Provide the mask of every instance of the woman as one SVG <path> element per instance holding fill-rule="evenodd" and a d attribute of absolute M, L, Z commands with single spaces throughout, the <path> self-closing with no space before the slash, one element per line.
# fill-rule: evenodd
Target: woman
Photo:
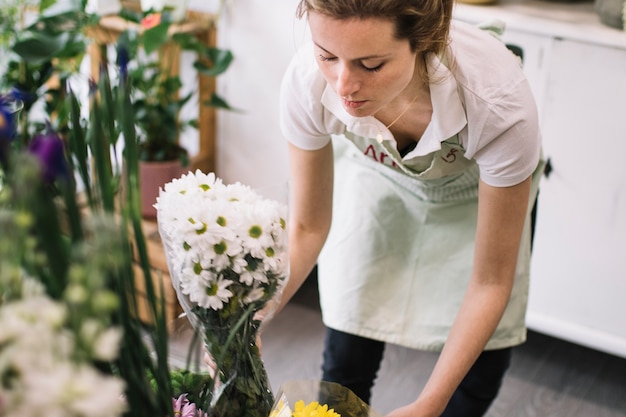
<path fill-rule="evenodd" d="M 327 330 L 322 379 L 342 383 L 367 401 L 387 342 L 418 349 L 442 351 L 433 372 L 414 402 L 394 410 L 389 416 L 482 416 L 495 398 L 510 360 L 511 348 L 526 340 L 525 320 L 530 244 L 529 203 L 535 199 L 537 175 L 540 171 L 540 136 L 534 100 L 517 58 L 496 38 L 469 25 L 451 21 L 453 0 L 301 0 L 297 16 L 307 18 L 312 37 L 311 47 L 297 54 L 284 77 L 281 95 L 281 128 L 289 141 L 292 193 L 290 244 L 291 277 L 282 302 L 286 304 L 318 261 L 321 306 Z"/>

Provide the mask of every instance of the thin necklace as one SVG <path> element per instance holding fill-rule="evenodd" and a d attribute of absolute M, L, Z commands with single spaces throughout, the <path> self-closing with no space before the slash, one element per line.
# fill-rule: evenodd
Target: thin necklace
<path fill-rule="evenodd" d="M 406 107 L 392 122 L 385 126 L 388 130 L 389 129 L 404 115 L 415 102 L 419 96 L 419 92 Z M 383 143 L 382 132 L 379 132 L 377 136 L 377 140 L 379 143 Z"/>
<path fill-rule="evenodd" d="M 386 126 L 387 129 L 389 129 L 406 113 L 412 105 L 417 99 L 419 95 L 419 93 L 418 93 L 407 106 L 393 121 Z"/>

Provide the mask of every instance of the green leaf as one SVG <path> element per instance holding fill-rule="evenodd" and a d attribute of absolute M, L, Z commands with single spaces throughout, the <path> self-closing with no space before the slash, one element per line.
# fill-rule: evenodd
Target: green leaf
<path fill-rule="evenodd" d="M 233 61 L 234 57 L 231 51 L 218 48 L 207 48 L 205 57 L 206 56 L 209 62 L 202 59 L 200 59 L 194 63 L 194 67 L 202 74 L 208 76 L 215 77 L 225 72 L 229 67 Z"/>
<path fill-rule="evenodd" d="M 67 106 L 70 110 L 70 124 L 71 128 L 69 132 L 69 147 L 76 160 L 78 172 L 83 183 L 88 202 L 92 202 L 90 174 L 90 169 L 88 163 L 89 159 L 88 148 L 85 132 L 81 122 L 81 109 L 80 104 L 73 90 L 70 89 L 66 99 Z"/>
<path fill-rule="evenodd" d="M 13 49 L 19 55 L 27 62 L 34 64 L 41 64 L 55 57 L 61 51 L 65 48 L 71 37 L 70 33 L 63 33 L 57 36 L 47 36 L 41 33 L 27 31 L 23 35 L 16 43 Z"/>
<path fill-rule="evenodd" d="M 162 23 L 144 31 L 143 36 L 143 42 L 144 48 L 146 53 L 149 54 L 156 51 L 169 40 L 168 35 L 170 24 L 169 22 L 162 22 Z"/>
<path fill-rule="evenodd" d="M 87 42 L 81 37 L 75 38 L 68 41 L 64 48 L 56 53 L 55 58 L 73 58 L 78 57 L 84 54 L 87 49 Z"/>
<path fill-rule="evenodd" d="M 214 107 L 223 109 L 227 110 L 236 111 L 236 109 L 231 107 L 223 98 L 219 96 L 215 93 L 213 93 L 210 98 L 209 100 L 203 102 L 203 104 L 210 107 Z"/>
<path fill-rule="evenodd" d="M 59 219 L 60 214 L 54 200 L 54 196 L 50 191 L 45 189 L 40 184 L 40 188 L 32 193 L 32 211 L 35 217 L 35 223 L 43 252 L 45 253 L 49 269 L 50 277 L 48 288 L 52 297 L 60 300 L 67 283 L 67 273 L 69 266 L 69 254 L 67 242 L 62 231 Z"/>
<path fill-rule="evenodd" d="M 44 11 L 55 4 L 58 1 L 56 0 L 42 0 L 40 6 L 40 11 Z"/>
<path fill-rule="evenodd" d="M 136 23 L 140 23 L 144 16 L 144 12 L 138 11 L 133 10 L 123 7 L 120 12 L 119 15 L 126 20 Z"/>
<path fill-rule="evenodd" d="M 125 48 L 128 54 L 129 58 L 136 57 L 140 38 L 137 32 L 133 30 L 128 30 L 121 33 L 117 40 L 118 48 L 122 47 Z"/>
<path fill-rule="evenodd" d="M 56 15 L 69 12 L 76 11 L 83 11 L 83 6 L 81 0 L 41 0 L 40 11 L 44 16 Z"/>
<path fill-rule="evenodd" d="M 188 33 L 176 33 L 172 36 L 172 40 L 178 44 L 183 50 L 192 51 L 204 54 L 207 46 L 202 43 L 196 36 L 191 35 Z"/>
<path fill-rule="evenodd" d="M 53 35 L 68 32 L 76 33 L 82 29 L 83 23 L 86 19 L 86 14 L 82 11 L 70 8 L 60 10 L 54 7 L 54 10 L 50 9 L 45 12 L 37 21 L 27 28 L 27 30 Z"/>

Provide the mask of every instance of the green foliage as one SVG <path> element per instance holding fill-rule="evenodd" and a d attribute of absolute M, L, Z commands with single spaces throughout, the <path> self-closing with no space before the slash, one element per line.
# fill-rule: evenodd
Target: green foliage
<path fill-rule="evenodd" d="M 168 363 L 168 340 L 164 300 L 157 297 L 142 229 L 138 173 L 138 141 L 130 83 L 121 76 L 113 83 L 106 72 L 102 73 L 97 84 L 92 85 L 88 102 L 77 98 L 71 76 L 76 74 L 87 44 L 85 29 L 96 21 L 84 12 L 84 1 L 42 2 L 40 13 L 33 24 L 17 31 L 9 40 L 10 56 L 0 90 L 3 97 L 10 89 L 23 103 L 16 139 L 2 138 L 0 174 L 0 230 L 4 239 L 0 239 L 0 303 L 19 296 L 23 275 L 34 278 L 42 284 L 47 295 L 57 301 L 69 303 L 68 298 L 72 293 L 70 325 L 78 327 L 86 315 L 98 315 L 103 322 L 120 328 L 124 332 L 119 355 L 116 360 L 94 364 L 103 372 L 120 377 L 126 382 L 127 416 L 172 416 L 172 394 Z M 35 133 L 46 130 L 60 135 L 58 141 L 63 142 L 63 160 L 70 174 L 48 182 L 42 180 L 42 164 L 28 152 Z M 140 322 L 136 289 L 140 281 L 146 289 L 146 299 L 155 324 L 146 330 Z M 37 124 L 29 116 L 34 106 L 43 101 L 48 114 Z M 117 154 L 122 134 L 125 140 L 124 156 L 125 176 L 120 173 L 121 161 L 112 160 Z M 59 76 L 59 88 L 49 88 L 48 83 L 53 75 Z M 137 274 L 132 266 L 136 263 L 142 272 Z M 90 305 L 79 295 L 85 292 Z"/>
<path fill-rule="evenodd" d="M 102 73 L 91 106 L 88 123 L 81 120 L 77 99 L 71 93 L 68 99 L 72 108 L 71 119 L 79 123 L 70 130 L 70 143 L 83 180 L 89 184 L 88 203 L 92 211 L 117 212 L 120 216 L 120 237 L 127 243 L 122 246 L 128 249 L 122 256 L 122 276 L 112 282 L 113 288 L 122 301 L 115 317 L 116 321 L 124 329 L 124 338 L 119 361 L 113 367 L 127 383 L 128 416 L 171 415 L 171 386 L 169 378 L 167 333 L 164 300 L 158 300 L 152 279 L 145 238 L 142 231 L 139 197 L 138 164 L 134 120 L 129 86 L 122 79 L 117 86 L 112 86 L 107 74 Z M 141 280 L 146 289 L 149 308 L 155 320 L 155 325 L 152 331 L 145 333 L 135 317 L 139 317 L 135 289 L 137 280 Z M 119 137 L 123 133 L 126 139 L 125 160 L 126 173 L 122 179 L 119 173 L 113 170 L 111 158 Z M 91 177 L 87 162 L 83 159 L 87 148 L 93 157 L 93 173 Z M 142 274 L 135 276 L 132 266 L 134 255 L 138 259 Z M 155 354 L 154 358 L 145 343 L 144 334 L 148 335 Z M 123 178 L 125 192 L 121 194 L 119 184 Z M 156 389 L 150 382 L 149 375 L 156 381 Z"/>
<path fill-rule="evenodd" d="M 198 404 L 201 404 L 208 394 L 206 390 L 209 387 L 213 385 L 211 376 L 207 373 L 198 373 L 183 369 L 179 369 L 171 371 L 170 376 L 172 383 L 172 389 L 174 397 L 178 397 L 182 394 L 186 394 L 190 402 Z"/>
<path fill-rule="evenodd" d="M 84 2 L 72 0 L 50 0 L 39 3 L 38 14 L 26 7 L 32 7 L 33 1 L 14 1 L 14 5 L 2 11 L 3 22 L 0 26 L 2 40 L 7 51 L 6 69 L 0 81 L 1 91 L 16 90 L 24 104 L 24 109 L 21 115 L 19 133 L 22 144 L 27 144 L 30 137 L 44 129 L 43 120 L 48 119 L 60 131 L 66 130 L 67 121 L 64 110 L 64 97 L 67 80 L 72 76 L 77 74 L 88 44 L 84 29 L 97 22 L 97 17 L 84 13 Z M 38 103 L 42 103 L 46 114 L 44 118 L 35 119 L 30 112 Z M 37 15 L 32 23 L 25 26 L 26 16 L 33 13 Z M 58 80 L 51 84 L 53 76 Z"/>
<path fill-rule="evenodd" d="M 86 198 L 86 207 L 73 175 L 62 175 L 63 170 L 49 180 L 42 176 L 47 162 L 39 159 L 28 149 L 3 146 L 0 209 L 0 230 L 4 239 L 0 239 L 0 304 L 20 296 L 20 284 L 26 276 L 41 283 L 47 296 L 67 306 L 72 313 L 68 325 L 76 335 L 76 342 L 88 361 L 89 340 L 78 338 L 87 321 L 97 320 L 103 326 L 113 326 L 120 329 L 123 335 L 119 355 L 110 361 L 100 360 L 93 364 L 102 372 L 123 379 L 126 386 L 125 398 L 128 404 L 127 416 L 172 416 L 172 391 L 167 360 L 168 344 L 164 300 L 157 298 L 153 283 L 142 224 L 138 192 L 138 168 L 133 111 L 128 86 L 122 81 L 114 87 L 104 75 L 94 89 L 88 121 L 83 119 L 82 107 L 70 88 L 66 101 L 70 128 L 60 161 L 71 167 L 70 172 L 78 172 Z M 146 289 L 148 305 L 156 325 L 147 332 L 139 322 L 136 283 L 141 280 Z M 123 131 L 129 142 L 125 162 L 128 171 L 123 177 L 115 170 L 110 158 L 117 138 Z M 48 141 L 62 142 L 55 133 L 49 133 Z M 133 267 L 136 258 L 142 273 L 136 274 Z M 4 135 L 1 139 L 3 144 L 11 138 Z"/>
<path fill-rule="evenodd" d="M 178 62 L 171 54 L 188 51 L 195 54 L 194 66 L 197 76 L 217 77 L 228 69 L 234 58 L 230 51 L 204 45 L 193 33 L 178 33 L 171 35 L 172 23 L 164 11 L 160 23 L 143 31 L 130 29 L 121 35 L 118 41 L 119 46 L 125 49 L 133 59 L 128 62 L 128 81 L 133 87 L 134 106 L 137 126 L 140 131 L 140 159 L 148 161 L 162 161 L 180 159 L 186 164 L 188 156 L 187 151 L 178 144 L 180 133 L 186 128 L 197 124 L 196 120 L 180 118 L 181 109 L 194 98 L 194 92 L 182 93 L 183 82 L 177 72 L 171 65 Z M 226 101 L 214 93 L 211 100 L 201 104 L 224 109 L 233 110 Z M 143 15 L 123 14 L 128 20 L 141 22 Z"/>
<path fill-rule="evenodd" d="M 193 308 L 193 314 L 197 316 L 204 325 L 204 340 L 207 350 L 218 367 L 219 380 L 207 380 L 208 390 L 205 396 L 199 398 L 197 403 L 204 410 L 210 409 L 213 417 L 230 417 L 234 416 L 265 417 L 269 415 L 273 402 L 273 396 L 266 371 L 256 344 L 260 321 L 254 319 L 253 314 L 260 307 L 252 303 L 246 310 L 236 306 L 227 311 L 223 310 L 217 316 L 200 307 Z M 231 307 L 239 304 L 231 301 Z"/>
<path fill-rule="evenodd" d="M 4 22 L 20 22 L 20 14 L 27 1 L 15 0 L 15 8 L 2 9 L 0 41 L 10 50 L 0 85 L 2 95 L 12 89 L 23 103 L 16 140 L 5 141 L 0 149 L 0 230 L 5 239 L 0 239 L 0 303 L 19 296 L 23 274 L 35 278 L 43 285 L 48 296 L 69 306 L 73 314 L 68 324 L 78 329 L 84 317 L 99 316 L 105 326 L 119 327 L 124 332 L 119 355 L 115 360 L 95 364 L 103 372 L 120 377 L 126 382 L 127 416 L 172 416 L 172 396 L 188 389 L 188 398 L 204 403 L 214 382 L 206 375 L 183 371 L 170 373 L 168 362 L 168 336 L 163 298 L 157 298 L 158 289 L 154 286 L 141 219 L 138 161 L 187 158 L 187 152 L 177 144 L 180 130 L 197 122 L 179 119 L 180 109 L 192 99 L 192 93 L 179 97 L 182 81 L 160 62 L 172 62 L 158 53 L 168 43 L 198 55 L 194 67 L 201 76 L 216 77 L 228 69 L 233 57 L 231 52 L 205 46 L 192 34 L 167 35 L 171 26 L 166 13 L 162 23 L 144 32 L 128 31 L 120 37 L 119 46 L 127 54 L 119 73 L 111 74 L 103 69 L 97 82 L 89 85 L 89 100 L 78 98 L 74 82 L 89 41 L 85 31 L 98 20 L 85 12 L 85 0 L 44 0 L 32 25 L 9 27 Z M 69 174 L 49 182 L 42 180 L 42 165 L 27 152 L 35 134 L 53 131 L 63 143 L 63 159 Z M 145 288 L 148 305 L 155 324 L 147 330 L 139 323 L 137 286 Z M 223 98 L 214 95 L 206 105 L 231 109 Z M 46 113 L 42 120 L 35 120 L 30 112 L 41 103 Z M 122 136 L 124 140 L 123 161 L 116 161 Z M 49 86 L 53 77 L 58 77 L 58 87 Z M 143 18 L 124 11 L 128 19 Z M 139 265 L 141 273 L 136 273 L 133 265 Z M 124 176 L 118 169 L 124 165 Z"/>

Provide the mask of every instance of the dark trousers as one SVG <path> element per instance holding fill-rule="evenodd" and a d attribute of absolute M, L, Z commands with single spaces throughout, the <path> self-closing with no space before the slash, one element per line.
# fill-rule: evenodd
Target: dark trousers
<path fill-rule="evenodd" d="M 345 333 L 331 329 L 327 329 L 322 369 L 323 373 L 322 380 L 339 383 L 349 388 L 363 400 L 369 404 L 373 385 L 383 357 L 385 343 Z M 484 351 L 470 370 L 455 392 L 442 416 L 447 417 L 478 417 L 483 416 L 497 395 L 501 385 L 504 375 L 510 364 L 512 348 L 498 350 Z"/>

